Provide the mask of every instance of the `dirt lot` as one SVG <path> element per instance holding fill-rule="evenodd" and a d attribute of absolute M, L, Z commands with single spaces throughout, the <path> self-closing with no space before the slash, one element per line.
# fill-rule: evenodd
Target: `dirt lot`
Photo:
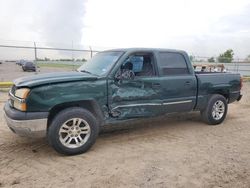
<path fill-rule="evenodd" d="M 80 155 L 68 157 L 62 156 L 56 153 L 47 143 L 44 139 L 31 140 L 19 137 L 11 132 L 7 127 L 1 111 L 0 116 L 0 187 L 7 187 L 11 186 L 16 187 L 186 187 L 190 188 L 201 187 L 250 187 L 250 118 L 249 114 L 250 106 L 250 83 L 244 83 L 244 98 L 240 102 L 230 105 L 228 115 L 226 121 L 222 124 L 218 126 L 209 126 L 201 122 L 199 113 L 173 115 L 154 119 L 146 120 L 140 123 L 130 123 L 118 126 L 119 128 L 106 129 L 100 135 L 96 143 L 88 153 Z M 0 93 L 0 101 L 4 101 L 7 98 L 6 93 Z M 1 110 L 4 102 L 0 102 Z"/>

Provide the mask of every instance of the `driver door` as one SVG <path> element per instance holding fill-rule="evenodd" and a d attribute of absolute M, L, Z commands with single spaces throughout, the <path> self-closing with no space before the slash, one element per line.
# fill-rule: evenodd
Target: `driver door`
<path fill-rule="evenodd" d="M 147 52 L 148 53 L 143 52 L 130 55 L 121 67 L 126 67 L 126 63 L 128 62 L 133 64 L 132 71 L 134 75 L 130 78 L 121 78 L 117 79 L 117 77 L 109 80 L 108 83 L 109 92 L 108 97 L 109 108 L 112 116 L 119 119 L 135 118 L 137 117 L 152 116 L 160 114 L 162 111 L 161 89 L 160 84 L 160 79 L 156 70 L 155 58 L 153 53 Z"/>

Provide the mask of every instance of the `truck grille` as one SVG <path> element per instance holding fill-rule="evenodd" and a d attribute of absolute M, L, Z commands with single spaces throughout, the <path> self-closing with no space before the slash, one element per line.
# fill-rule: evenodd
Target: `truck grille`
<path fill-rule="evenodd" d="M 13 85 L 10 90 L 10 93 L 14 95 L 15 95 L 16 87 L 17 86 Z M 10 106 L 13 107 L 14 105 L 14 100 L 10 98 L 9 101 Z"/>
<path fill-rule="evenodd" d="M 15 95 L 16 87 L 17 86 L 13 85 L 10 90 L 10 92 L 14 95 Z"/>

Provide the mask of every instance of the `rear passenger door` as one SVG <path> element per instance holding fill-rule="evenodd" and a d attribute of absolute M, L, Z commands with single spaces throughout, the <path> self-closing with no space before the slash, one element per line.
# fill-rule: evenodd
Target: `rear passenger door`
<path fill-rule="evenodd" d="M 196 102 L 196 93 L 197 81 L 193 72 L 188 67 L 187 62 L 185 58 L 185 54 L 178 52 L 166 52 L 158 52 L 157 56 L 157 60 L 160 78 L 160 83 L 162 91 L 163 110 L 168 113 L 172 112 L 189 111 L 193 109 Z"/>

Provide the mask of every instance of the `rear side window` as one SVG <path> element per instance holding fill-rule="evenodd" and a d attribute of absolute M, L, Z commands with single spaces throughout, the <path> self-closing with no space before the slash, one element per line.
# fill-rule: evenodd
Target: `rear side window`
<path fill-rule="evenodd" d="M 161 75 L 180 75 L 187 74 L 189 73 L 187 65 L 185 60 L 182 54 L 177 53 L 173 52 L 160 52 L 159 55 L 159 64 Z"/>

